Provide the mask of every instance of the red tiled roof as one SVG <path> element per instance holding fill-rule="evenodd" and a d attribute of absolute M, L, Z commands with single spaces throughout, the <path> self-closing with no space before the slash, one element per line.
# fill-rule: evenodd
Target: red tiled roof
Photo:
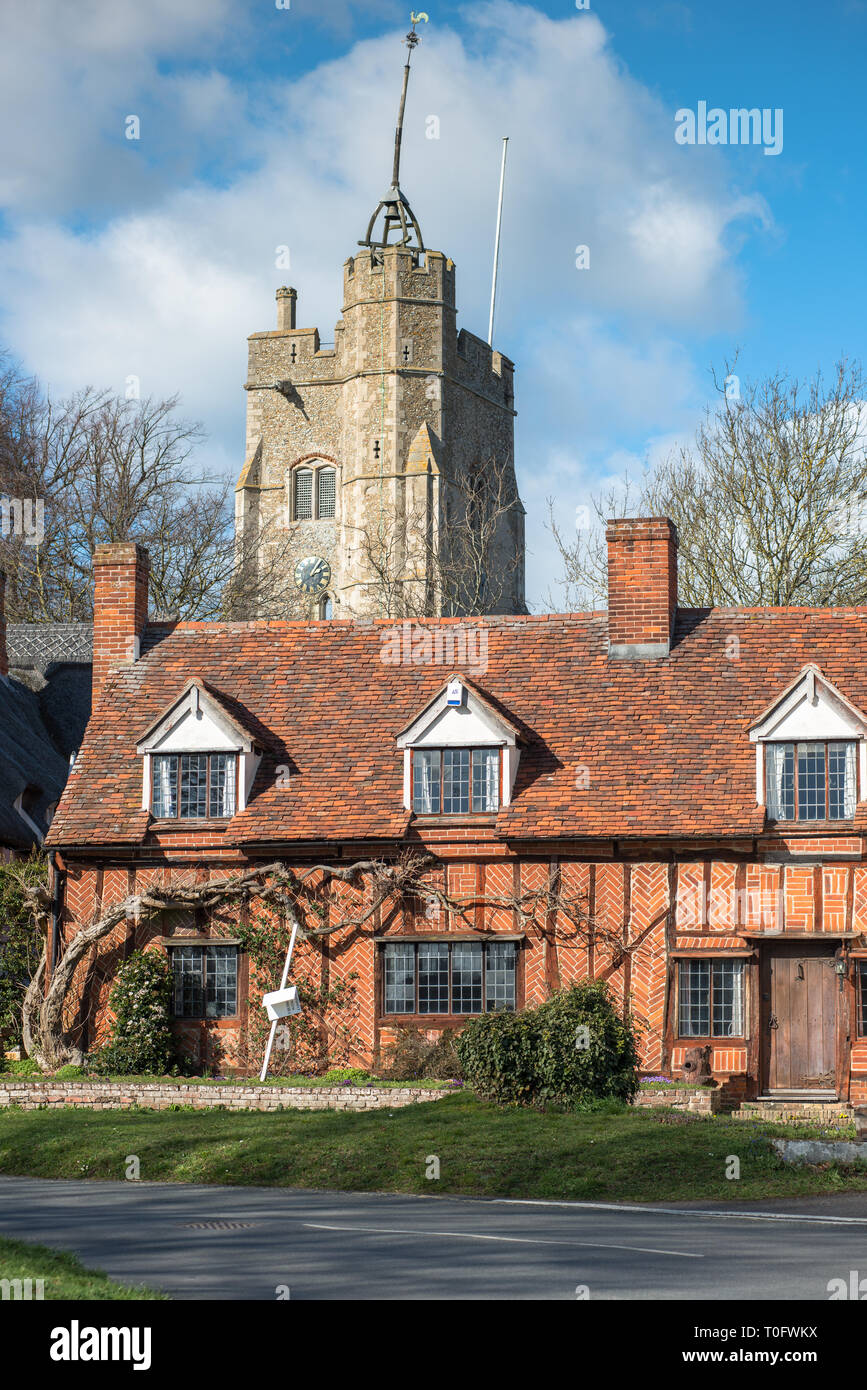
<path fill-rule="evenodd" d="M 867 706 L 867 609 L 681 609 L 670 657 L 651 661 L 608 660 L 605 614 L 487 618 L 488 670 L 463 673 L 521 730 L 522 750 L 513 803 L 496 819 L 499 835 L 520 838 L 744 836 L 762 831 L 765 813 L 755 803 L 755 752 L 748 726 L 810 661 L 855 705 Z M 141 808 L 142 768 L 134 743 L 192 677 L 199 677 L 266 749 L 248 806 L 228 826 L 225 841 L 237 844 L 271 841 L 402 837 L 412 819 L 402 805 L 402 761 L 395 738 L 439 691 L 456 665 L 392 665 L 380 661 L 383 640 L 393 623 L 275 622 L 227 624 L 193 623 L 148 628 L 140 661 L 111 679 L 95 712 L 47 840 L 51 846 L 141 841 L 148 817 Z M 275 770 L 283 763 L 290 767 L 289 786 L 279 786 Z M 425 627 L 443 627 L 457 620 L 427 620 Z"/>

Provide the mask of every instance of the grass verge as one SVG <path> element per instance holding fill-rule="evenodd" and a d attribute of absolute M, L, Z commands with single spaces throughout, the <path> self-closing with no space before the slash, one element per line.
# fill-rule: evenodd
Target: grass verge
<path fill-rule="evenodd" d="M 128 1154 L 138 1155 L 142 1180 L 309 1187 L 342 1190 L 626 1201 L 735 1200 L 807 1195 L 846 1190 L 867 1190 L 867 1169 L 850 1170 L 831 1165 L 795 1169 L 782 1163 L 770 1147 L 771 1136 L 826 1137 L 817 1127 L 774 1125 L 632 1109 L 612 1103 L 591 1113 L 498 1108 L 464 1091 L 431 1103 L 359 1113 L 332 1111 L 239 1112 L 181 1109 L 168 1111 L 0 1110 L 0 1173 L 53 1178 L 124 1179 Z M 440 1180 L 425 1178 L 431 1154 L 440 1160 Z M 740 1179 L 726 1179 L 732 1155 L 740 1160 Z"/>
<path fill-rule="evenodd" d="M 45 1301 L 58 1300 L 114 1301 L 164 1300 L 167 1296 L 152 1289 L 128 1286 L 114 1282 L 101 1272 L 85 1268 L 74 1255 L 41 1245 L 15 1240 L 0 1238 L 0 1280 L 33 1280 L 30 1291 L 35 1300 L 39 1292 L 37 1281 L 44 1281 L 42 1292 Z M 9 1295 L 15 1297 L 14 1285 Z"/>

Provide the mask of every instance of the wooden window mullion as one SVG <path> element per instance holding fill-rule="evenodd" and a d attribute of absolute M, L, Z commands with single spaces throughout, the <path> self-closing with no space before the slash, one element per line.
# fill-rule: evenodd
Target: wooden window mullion
<path fill-rule="evenodd" d="M 481 944 L 481 957 L 482 961 L 481 980 L 481 1012 L 483 1015 L 486 1011 L 486 1005 L 487 996 L 486 985 L 487 951 L 486 944 L 483 940 Z"/>

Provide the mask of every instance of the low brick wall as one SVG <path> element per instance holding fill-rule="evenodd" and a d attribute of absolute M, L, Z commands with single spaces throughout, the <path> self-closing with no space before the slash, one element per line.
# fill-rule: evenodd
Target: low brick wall
<path fill-rule="evenodd" d="M 851 1123 L 854 1115 L 853 1108 L 847 1102 L 838 1100 L 833 1102 L 780 1101 L 772 1102 L 752 1101 L 744 1102 L 733 1114 L 733 1118 L 751 1121 L 761 1120 L 780 1123 L 799 1122 L 838 1127 Z"/>
<path fill-rule="evenodd" d="M 633 1103 L 638 1108 L 660 1108 L 684 1110 L 696 1114 L 708 1114 L 715 1113 L 721 1108 L 719 1102 L 720 1092 L 712 1088 L 704 1087 L 687 1088 L 677 1087 L 655 1089 L 639 1088 Z"/>
<path fill-rule="evenodd" d="M 302 1087 L 231 1084 L 221 1085 L 200 1085 L 168 1082 L 136 1083 L 81 1081 L 23 1080 L 7 1079 L 0 1074 L 0 1108 L 15 1106 L 28 1109 L 74 1106 L 99 1110 L 123 1110 L 137 1107 L 162 1111 L 178 1105 L 204 1109 L 222 1107 L 235 1110 L 334 1109 L 360 1111 L 397 1108 L 417 1103 L 438 1100 L 449 1091 L 409 1086 L 396 1088 L 334 1085 Z"/>
<path fill-rule="evenodd" d="M 716 1087 L 640 1089 L 633 1103 L 640 1108 L 659 1108 L 676 1109 L 699 1115 L 724 1114 L 736 1120 L 820 1124 L 833 1128 L 843 1127 L 856 1119 L 852 1106 L 843 1101 L 827 1102 L 765 1102 L 740 1100 L 724 1085 Z M 867 1115 L 863 1122 L 867 1139 Z"/>

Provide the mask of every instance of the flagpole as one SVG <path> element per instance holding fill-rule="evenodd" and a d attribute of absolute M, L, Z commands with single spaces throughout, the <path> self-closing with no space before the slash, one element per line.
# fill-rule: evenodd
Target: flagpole
<path fill-rule="evenodd" d="M 508 137 L 504 137 L 500 180 L 494 256 L 488 342 L 492 347 L 498 270 L 500 240 L 504 191 L 504 185 Z"/>

